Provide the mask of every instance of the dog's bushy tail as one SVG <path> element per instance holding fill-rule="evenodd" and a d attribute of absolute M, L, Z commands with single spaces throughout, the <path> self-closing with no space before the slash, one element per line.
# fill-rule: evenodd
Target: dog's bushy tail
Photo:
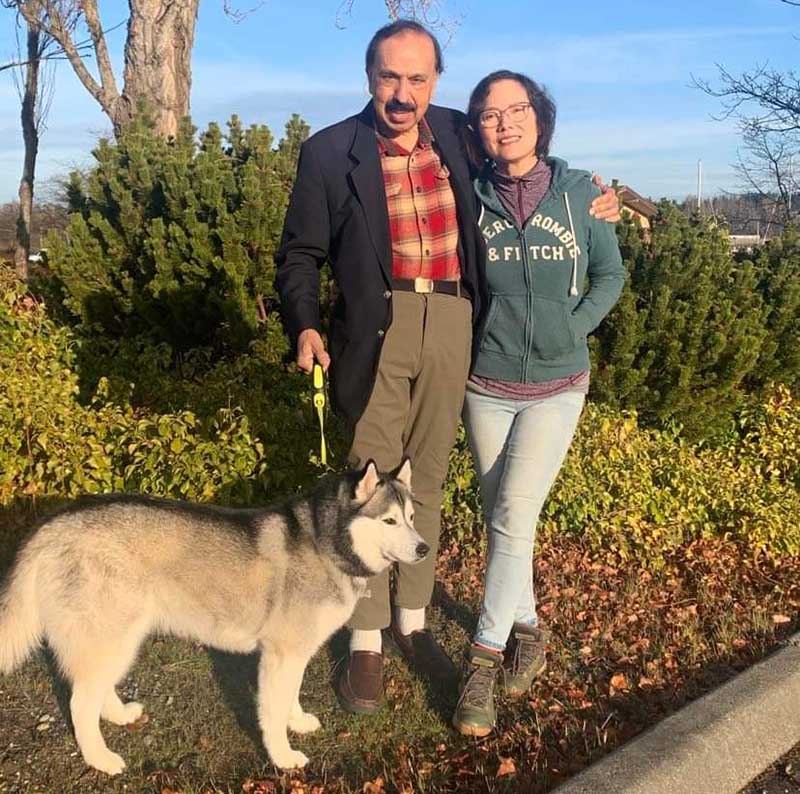
<path fill-rule="evenodd" d="M 0 673 L 9 673 L 21 664 L 40 642 L 42 632 L 36 596 L 37 555 L 30 545 L 21 551 L 6 581 L 0 590 Z"/>

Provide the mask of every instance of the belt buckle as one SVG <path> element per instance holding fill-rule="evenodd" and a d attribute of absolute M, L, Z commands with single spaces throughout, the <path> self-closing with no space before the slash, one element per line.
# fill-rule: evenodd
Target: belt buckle
<path fill-rule="evenodd" d="M 429 278 L 417 277 L 414 280 L 414 291 L 417 293 L 422 293 L 429 294 L 434 292 L 434 280 Z"/>

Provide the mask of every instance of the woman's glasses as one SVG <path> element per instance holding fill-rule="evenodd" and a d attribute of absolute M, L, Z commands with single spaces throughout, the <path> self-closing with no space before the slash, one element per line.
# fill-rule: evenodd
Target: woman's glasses
<path fill-rule="evenodd" d="M 478 120 L 481 127 L 490 129 L 498 127 L 505 115 L 510 123 L 519 123 L 525 120 L 531 107 L 530 102 L 523 102 L 511 105 L 503 110 L 492 108 L 484 109 L 478 116 Z"/>

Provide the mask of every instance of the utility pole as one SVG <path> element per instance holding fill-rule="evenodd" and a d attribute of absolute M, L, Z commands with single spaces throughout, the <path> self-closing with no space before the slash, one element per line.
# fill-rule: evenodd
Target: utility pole
<path fill-rule="evenodd" d="M 698 160 L 697 171 L 697 204 L 698 214 L 702 215 L 702 160 Z"/>

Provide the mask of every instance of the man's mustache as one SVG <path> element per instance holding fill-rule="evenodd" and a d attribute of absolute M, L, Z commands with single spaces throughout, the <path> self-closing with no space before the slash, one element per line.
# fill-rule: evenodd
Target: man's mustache
<path fill-rule="evenodd" d="M 416 105 L 411 103 L 403 103 L 396 100 L 392 100 L 386 104 L 386 112 L 414 112 L 416 109 Z"/>

